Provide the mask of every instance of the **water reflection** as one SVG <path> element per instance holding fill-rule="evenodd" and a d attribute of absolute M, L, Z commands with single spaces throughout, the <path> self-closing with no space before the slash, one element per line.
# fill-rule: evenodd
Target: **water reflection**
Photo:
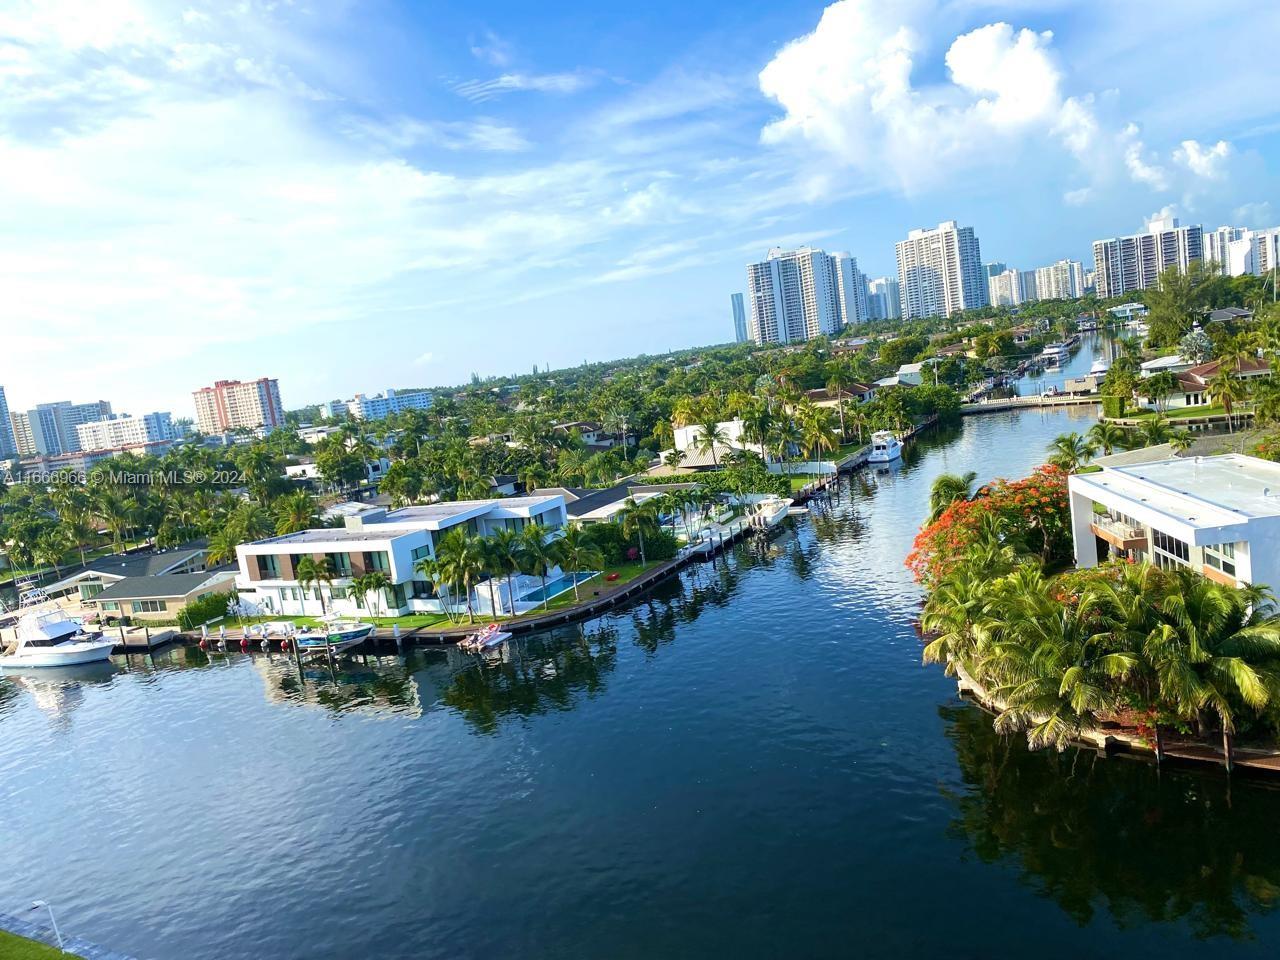
<path fill-rule="evenodd" d="M 110 684 L 114 676 L 120 672 L 120 667 L 111 660 L 97 663 L 72 666 L 19 669 L 6 668 L 3 675 L 10 683 L 0 685 L 0 717 L 17 699 L 20 691 L 25 691 L 39 709 L 63 726 L 69 725 L 74 711 L 83 701 L 87 687 Z"/>
<path fill-rule="evenodd" d="M 1090 752 L 1029 753 L 1019 739 L 997 737 L 986 714 L 968 705 L 940 708 L 967 790 L 947 793 L 957 809 L 952 828 L 984 862 L 1015 862 L 1024 881 L 1083 925 L 1105 912 L 1123 929 L 1147 922 L 1183 921 L 1197 937 L 1250 937 L 1256 919 L 1273 911 L 1280 900 L 1280 835 L 1272 828 L 1278 792 L 1274 785 L 1189 771 L 1157 770 L 1142 762 L 1099 758 Z"/>

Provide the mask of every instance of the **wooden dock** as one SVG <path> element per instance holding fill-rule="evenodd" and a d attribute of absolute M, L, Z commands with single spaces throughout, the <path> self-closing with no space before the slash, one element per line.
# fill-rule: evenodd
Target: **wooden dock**
<path fill-rule="evenodd" d="M 1047 397 L 1039 395 L 980 401 L 961 405 L 961 416 L 967 416 L 1021 409 L 1044 407 L 1099 405 L 1102 399 L 1096 395 L 1077 396 L 1065 394 Z"/>

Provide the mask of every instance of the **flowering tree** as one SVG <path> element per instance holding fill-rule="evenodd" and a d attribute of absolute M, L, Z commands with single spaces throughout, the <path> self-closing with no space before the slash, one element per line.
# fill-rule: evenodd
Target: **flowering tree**
<path fill-rule="evenodd" d="M 934 586 L 963 560 L 975 548 L 985 545 L 1038 556 L 1043 562 L 1052 563 L 1068 556 L 1071 548 L 1067 472 L 1058 467 L 1046 464 L 1021 481 L 998 480 L 980 489 L 972 500 L 959 500 L 946 509 L 937 520 L 920 529 L 906 563 L 918 582 Z"/>

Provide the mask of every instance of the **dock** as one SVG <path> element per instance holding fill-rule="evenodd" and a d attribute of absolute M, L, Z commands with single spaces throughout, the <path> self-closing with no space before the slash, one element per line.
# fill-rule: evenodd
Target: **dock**
<path fill-rule="evenodd" d="M 961 416 L 967 416 L 1027 408 L 1099 405 L 1102 397 L 1095 395 L 1080 395 L 1063 394 L 1050 396 L 1036 395 L 998 399 L 987 399 L 961 405 Z"/>

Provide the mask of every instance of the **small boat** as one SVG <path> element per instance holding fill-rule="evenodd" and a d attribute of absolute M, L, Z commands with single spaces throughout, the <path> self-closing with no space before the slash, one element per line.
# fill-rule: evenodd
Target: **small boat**
<path fill-rule="evenodd" d="M 511 632 L 502 630 L 497 623 L 491 623 L 476 633 L 468 636 L 459 642 L 459 649 L 470 652 L 479 652 L 497 646 L 512 636 Z"/>
<path fill-rule="evenodd" d="M 42 613 L 32 612 L 21 616 L 17 629 L 18 645 L 11 655 L 0 657 L 0 669 L 17 670 L 34 667 L 44 668 L 74 666 L 99 662 L 108 659 L 115 644 L 114 640 L 104 639 L 101 633 L 86 632 L 81 622 L 68 618 L 58 610 Z"/>
<path fill-rule="evenodd" d="M 872 434 L 871 450 L 868 457 L 868 463 L 888 463 L 900 458 L 902 453 L 902 443 L 892 431 L 878 431 Z"/>
<path fill-rule="evenodd" d="M 327 618 L 320 628 L 307 628 L 297 633 L 295 641 L 299 653 L 304 656 L 321 656 L 341 653 L 362 643 L 371 636 L 375 628 L 374 624 L 366 622 L 339 618 Z"/>

